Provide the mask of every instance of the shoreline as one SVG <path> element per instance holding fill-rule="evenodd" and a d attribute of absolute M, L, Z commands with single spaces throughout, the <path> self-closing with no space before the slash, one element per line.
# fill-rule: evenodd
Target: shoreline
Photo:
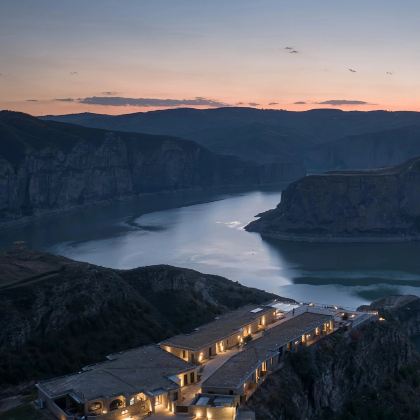
<path fill-rule="evenodd" d="M 378 236 L 334 236 L 308 235 L 273 233 L 260 232 L 256 230 L 249 230 L 245 228 L 249 232 L 257 233 L 264 237 L 290 242 L 320 243 L 338 243 L 336 244 L 345 243 L 399 243 L 420 241 L 420 234 L 407 236 L 408 235 Z"/>
<path fill-rule="evenodd" d="M 254 191 L 276 189 L 283 190 L 290 182 L 284 182 L 278 183 L 256 185 L 242 186 L 229 185 L 222 187 L 199 187 L 171 190 L 164 190 L 156 192 L 148 192 L 132 195 L 123 196 L 115 198 L 95 201 L 88 203 L 66 207 L 36 211 L 33 215 L 20 217 L 20 218 L 0 221 L 0 232 L 21 227 L 39 221 L 43 221 L 49 218 L 86 209 L 103 208 L 118 203 L 131 202 L 140 199 L 146 199 L 164 196 L 168 196 L 189 193 L 227 194 L 242 193 Z M 201 200 L 192 200 L 190 205 L 197 204 L 201 202 L 208 202 Z M 213 199 L 208 201 L 214 201 Z"/>

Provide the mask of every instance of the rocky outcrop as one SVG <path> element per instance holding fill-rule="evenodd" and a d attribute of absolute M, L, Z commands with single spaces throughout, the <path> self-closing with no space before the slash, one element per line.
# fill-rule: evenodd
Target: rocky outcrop
<path fill-rule="evenodd" d="M 260 165 L 242 161 L 233 157 L 218 155 L 193 142 L 172 137 L 106 131 L 53 122 L 42 121 L 25 114 L 2 111 L 0 117 L 0 222 L 49 211 L 146 193 L 184 189 L 238 186 L 246 187 L 283 181 L 285 175 L 274 165 Z"/>
<path fill-rule="evenodd" d="M 66 258 L 33 251 L 18 247 L 0 254 L 0 386 L 11 383 L 74 371 L 85 365 L 102 359 L 106 354 L 157 341 L 178 333 L 191 331 L 199 325 L 209 321 L 221 313 L 248 303 L 260 303 L 278 297 L 263 291 L 246 287 L 219 276 L 207 275 L 191 270 L 162 265 L 146 267 L 130 270 L 115 270 L 70 260 Z"/>
<path fill-rule="evenodd" d="M 375 171 L 355 172 L 332 172 L 321 175 L 308 176 L 293 183 L 283 192 L 280 204 L 274 209 L 259 215 L 259 219 L 249 224 L 246 230 L 259 232 L 263 235 L 289 240 L 304 241 L 398 241 L 420 239 L 420 157 L 395 167 Z"/>
<path fill-rule="evenodd" d="M 349 332 L 337 332 L 313 346 L 295 354 L 288 354 L 282 368 L 268 377 L 251 398 L 248 404 L 256 413 L 258 419 L 275 420 L 368 419 L 380 419 L 391 418 L 395 419 L 416 418 L 419 412 L 420 384 L 418 380 L 420 373 L 420 360 L 406 333 L 405 321 L 399 321 L 399 317 L 411 307 L 411 319 L 416 319 L 419 315 L 419 299 L 392 310 L 394 317 L 390 316 L 383 322 L 375 322 Z M 378 308 L 380 302 L 370 308 Z"/>

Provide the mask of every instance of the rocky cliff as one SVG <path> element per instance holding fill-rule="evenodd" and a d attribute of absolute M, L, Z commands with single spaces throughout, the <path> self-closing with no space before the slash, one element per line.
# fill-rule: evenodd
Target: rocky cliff
<path fill-rule="evenodd" d="M 382 131 L 365 133 L 356 135 L 348 136 L 310 148 L 306 152 L 306 164 L 310 172 L 317 172 L 331 170 L 353 170 L 357 169 L 362 170 L 398 165 L 407 160 L 420 155 L 420 125 L 412 125 L 407 127 L 403 127 Z"/>
<path fill-rule="evenodd" d="M 172 137 L 107 131 L 54 122 L 42 121 L 25 114 L 3 111 L 0 115 L 0 222 L 53 210 L 145 193 L 183 189 L 228 186 L 252 186 L 283 181 L 286 175 L 275 165 L 260 165 L 242 161 L 237 158 L 215 154 L 194 142 Z"/>
<path fill-rule="evenodd" d="M 318 241 L 375 241 L 420 239 L 420 157 L 398 166 L 381 170 L 360 172 L 332 172 L 321 175 L 308 176 L 293 183 L 283 192 L 280 204 L 275 208 L 259 215 L 259 219 L 249 224 L 246 230 L 259 232 L 263 235 L 289 240 Z"/>
<path fill-rule="evenodd" d="M 407 334 L 406 324 L 417 319 L 420 314 L 420 299 L 411 297 L 410 301 L 396 307 L 385 308 L 387 319 L 383 322 L 371 323 L 349 333 L 344 331 L 333 335 L 323 340 L 316 345 L 297 353 L 288 355 L 282 368 L 270 376 L 251 398 L 248 404 L 256 413 L 258 419 L 271 420 L 318 420 L 329 419 L 334 420 L 411 419 L 420 418 L 420 359 Z M 382 303 L 378 302 L 369 309 L 381 307 Z"/>
<path fill-rule="evenodd" d="M 260 303 L 277 297 L 263 291 L 246 287 L 218 276 L 208 275 L 191 270 L 167 266 L 152 266 L 129 270 L 116 270 L 104 268 L 18 247 L 0 253 L 0 391 L 1 386 L 74 371 L 85 365 L 102 359 L 106 354 L 157 341 L 180 332 L 189 332 L 199 325 L 209 321 L 221 313 L 248 303 Z"/>

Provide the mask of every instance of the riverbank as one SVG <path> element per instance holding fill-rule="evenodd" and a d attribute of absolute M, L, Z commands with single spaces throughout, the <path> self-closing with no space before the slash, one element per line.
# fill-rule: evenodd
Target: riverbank
<path fill-rule="evenodd" d="M 40 221 L 45 220 L 50 217 L 54 217 L 62 215 L 69 214 L 82 210 L 97 209 L 102 209 L 117 203 L 128 204 L 140 200 L 148 201 L 163 197 L 172 197 L 176 198 L 181 195 L 190 194 L 203 194 L 203 199 L 192 199 L 186 202 L 185 205 L 191 205 L 214 201 L 208 198 L 211 195 L 226 195 L 243 193 L 255 191 L 275 191 L 283 189 L 289 184 L 286 183 L 272 184 L 256 185 L 251 185 L 244 187 L 233 186 L 235 185 L 220 187 L 201 187 L 172 190 L 165 190 L 157 192 L 143 193 L 135 195 L 129 195 L 121 197 L 117 197 L 110 200 L 101 200 L 89 203 L 48 210 L 39 210 L 31 216 L 26 216 L 11 220 L 0 220 L 0 231 L 24 226 L 39 220 Z"/>
<path fill-rule="evenodd" d="M 261 236 L 276 239 L 283 241 L 315 243 L 335 243 L 340 244 L 351 243 L 402 243 L 407 242 L 420 241 L 420 235 L 401 235 L 379 236 L 362 236 L 356 235 L 342 236 L 320 235 L 305 235 L 281 233 L 272 233 L 260 232 Z M 250 232 L 258 232 L 247 226 L 245 229 Z"/>

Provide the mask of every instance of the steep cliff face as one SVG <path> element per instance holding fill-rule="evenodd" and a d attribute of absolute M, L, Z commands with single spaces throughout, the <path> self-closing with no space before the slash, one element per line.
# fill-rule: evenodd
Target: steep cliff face
<path fill-rule="evenodd" d="M 290 185 L 282 195 L 282 199 L 277 208 L 261 214 L 260 218 L 247 226 L 248 231 L 257 231 L 264 235 L 290 240 L 327 241 L 358 241 L 409 240 L 420 239 L 420 157 L 399 166 L 382 170 L 361 172 L 333 172 L 322 175 L 308 176 Z"/>
<path fill-rule="evenodd" d="M 101 359 L 107 354 L 143 344 L 159 341 L 171 335 L 188 331 L 224 312 L 248 303 L 260 303 L 277 297 L 259 290 L 246 287 L 218 276 L 208 275 L 191 270 L 167 266 L 154 266 L 128 270 L 112 270 L 51 255 L 22 249 L 13 249 L 0 254 L 0 385 L 65 373 L 76 370 L 82 366 Z"/>
<path fill-rule="evenodd" d="M 24 114 L 9 112 L 0 112 L 0 221 L 36 214 L 41 212 L 144 193 L 193 188 L 227 186 L 248 186 L 280 182 L 285 178 L 275 165 L 259 165 L 245 162 L 233 157 L 217 155 L 193 142 L 171 137 L 112 132 L 75 126 L 54 122 L 45 122 Z"/>
<path fill-rule="evenodd" d="M 256 391 L 249 401 L 249 406 L 257 413 L 257 419 L 272 420 L 370 419 L 394 419 L 417 418 L 420 413 L 420 360 L 407 335 L 404 323 L 390 316 L 385 322 L 372 323 L 350 333 L 337 333 L 325 339 L 318 344 L 299 353 L 288 355 L 282 368 L 267 378 L 266 382 Z M 413 319 L 420 314 L 412 310 Z M 405 305 L 397 310 L 406 311 Z"/>
<path fill-rule="evenodd" d="M 346 137 L 311 148 L 306 151 L 306 161 L 309 171 L 313 172 L 317 171 L 338 170 L 370 169 L 391 166 L 399 164 L 407 160 L 420 155 L 420 125 L 412 125 L 407 127 L 402 127 L 390 130 L 365 133 Z"/>

